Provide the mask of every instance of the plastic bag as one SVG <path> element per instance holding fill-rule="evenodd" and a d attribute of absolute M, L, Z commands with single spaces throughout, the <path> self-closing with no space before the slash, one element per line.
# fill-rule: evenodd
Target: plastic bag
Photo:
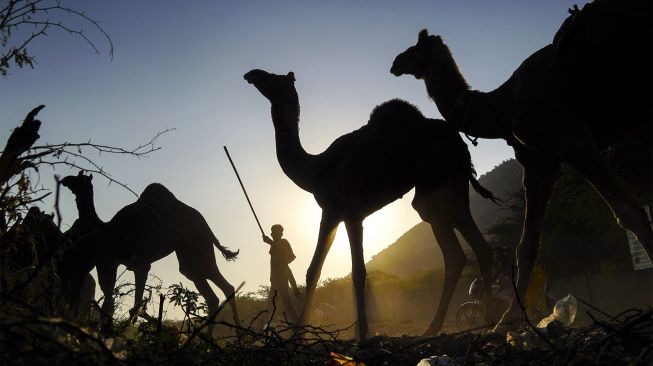
<path fill-rule="evenodd" d="M 566 327 L 570 326 L 573 322 L 575 318 L 577 310 L 577 301 L 573 295 L 569 294 L 561 299 L 557 301 L 551 314 L 543 319 L 538 323 L 537 328 L 546 328 L 548 324 L 555 320 L 559 321 L 561 323 Z"/>
<path fill-rule="evenodd" d="M 417 365 L 418 366 L 453 366 L 455 365 L 454 360 L 450 357 L 446 355 L 441 355 L 439 356 L 430 356 L 432 357 L 422 359 Z"/>

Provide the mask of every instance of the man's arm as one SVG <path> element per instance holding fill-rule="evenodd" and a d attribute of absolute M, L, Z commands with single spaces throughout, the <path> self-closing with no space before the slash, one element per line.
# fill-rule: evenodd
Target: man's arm
<path fill-rule="evenodd" d="M 267 243 L 267 244 L 271 245 L 273 241 L 266 235 L 262 235 L 262 238 L 263 242 Z"/>

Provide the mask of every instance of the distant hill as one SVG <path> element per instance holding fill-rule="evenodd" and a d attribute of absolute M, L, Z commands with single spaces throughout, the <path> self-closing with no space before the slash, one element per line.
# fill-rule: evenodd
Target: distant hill
<path fill-rule="evenodd" d="M 400 277 L 410 276 L 418 273 L 443 267 L 443 259 L 429 224 L 421 222 L 409 230 L 393 243 L 373 257 L 367 264 L 368 273 L 376 270 Z M 492 170 L 479 178 L 479 182 L 486 188 L 493 192 L 498 198 L 507 199 L 509 193 L 517 192 L 521 188 L 522 168 L 514 158 L 503 162 Z M 501 220 L 508 214 L 507 210 L 489 200 L 483 198 L 470 188 L 470 208 L 474 219 L 482 232 Z M 470 251 L 465 242 L 464 246 L 466 253 Z"/>
<path fill-rule="evenodd" d="M 510 203 L 509 199 L 510 195 L 519 191 L 522 187 L 522 180 L 523 170 L 520 164 L 514 159 L 510 159 L 503 162 L 492 170 L 479 178 L 480 183 L 498 197 L 507 201 L 506 203 Z M 473 217 L 482 233 L 502 219 L 507 216 L 508 211 L 490 200 L 485 199 L 478 194 L 470 187 L 470 209 Z"/>

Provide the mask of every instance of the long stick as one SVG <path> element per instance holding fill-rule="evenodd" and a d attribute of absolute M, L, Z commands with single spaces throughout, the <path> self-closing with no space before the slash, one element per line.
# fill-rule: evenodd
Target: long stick
<path fill-rule="evenodd" d="M 233 169 L 239 182 L 244 193 L 250 208 L 255 218 L 262 235 L 265 235 L 261 225 L 257 216 L 250 200 L 244 186 L 242 181 L 230 155 L 226 146 L 223 146 L 225 152 L 229 161 L 230 162 Z"/>

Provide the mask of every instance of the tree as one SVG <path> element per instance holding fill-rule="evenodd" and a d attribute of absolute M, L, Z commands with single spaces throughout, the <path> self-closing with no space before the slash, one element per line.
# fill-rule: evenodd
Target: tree
<path fill-rule="evenodd" d="M 138 157 L 146 157 L 150 153 L 161 149 L 154 144 L 159 137 L 171 129 L 158 133 L 146 143 L 130 149 L 92 143 L 92 142 L 34 145 L 40 136 L 38 132 L 42 122 L 35 118 L 45 106 L 41 105 L 29 112 L 21 125 L 12 131 L 0 156 L 0 302 L 7 299 L 12 299 L 24 292 L 40 277 L 56 278 L 56 258 L 74 243 L 60 243 L 44 245 L 45 227 L 29 227 L 23 219 L 29 210 L 29 206 L 48 196 L 51 192 L 39 184 L 38 173 L 41 166 L 57 167 L 61 165 L 97 173 L 111 182 L 118 184 L 138 196 L 125 184 L 116 180 L 93 160 L 83 155 L 83 149 L 92 149 L 101 153 L 122 154 Z M 27 252 L 32 261 L 16 261 L 17 256 L 23 257 Z M 60 235 L 61 217 L 58 213 L 58 223 L 54 229 Z M 58 212 L 58 194 L 55 198 L 55 207 Z M 24 303 L 30 303 L 32 299 L 23 297 Z M 59 191 L 59 183 L 57 178 L 55 193 Z M 35 296 L 27 291 L 28 296 Z M 37 282 L 35 286 L 43 286 Z"/>
<path fill-rule="evenodd" d="M 631 269 L 630 257 L 625 232 L 616 222 L 610 209 L 592 187 L 579 175 L 567 166 L 563 166 L 561 177 L 554 188 L 543 226 L 542 237 L 538 260 L 546 269 L 548 279 L 559 278 L 585 274 L 593 274 Z M 521 235 L 524 217 L 524 191 L 522 189 L 511 194 L 507 209 L 511 212 L 507 217 L 485 231 L 490 236 L 490 245 L 514 248 Z"/>
<path fill-rule="evenodd" d="M 41 200 L 51 193 L 38 184 L 38 179 L 34 183 L 30 172 L 39 172 L 39 168 L 43 166 L 56 167 L 62 165 L 101 175 L 111 183 L 117 184 L 128 190 L 136 196 L 139 196 L 125 184 L 115 179 L 97 163 L 84 155 L 83 149 L 94 150 L 100 153 L 111 154 L 122 154 L 137 157 L 145 157 L 161 148 L 155 145 L 159 137 L 173 129 L 167 129 L 156 134 L 150 140 L 131 149 L 94 143 L 90 140 L 83 142 L 34 145 L 40 136 L 38 133 L 41 123 L 35 116 L 46 106 L 41 105 L 29 112 L 21 125 L 12 132 L 0 157 L 0 231 L 5 232 L 7 227 L 20 221 L 22 214 L 27 211 L 29 205 Z"/>
<path fill-rule="evenodd" d="M 85 32 L 83 25 L 89 26 L 97 31 L 108 42 L 109 54 L 113 56 L 113 47 L 112 40 L 95 19 L 87 16 L 84 12 L 62 4 L 60 0 L 8 0 L 7 4 L 0 9 L 0 74 L 6 76 L 9 68 L 13 65 L 20 68 L 27 66 L 34 68 L 35 58 L 27 48 L 34 40 L 47 35 L 50 30 L 62 31 L 81 39 L 89 45 L 96 53 L 100 52 L 94 40 Z"/>
<path fill-rule="evenodd" d="M 76 168 L 97 174 L 137 195 L 125 184 L 115 179 L 97 163 L 86 155 L 89 151 L 108 154 L 122 154 L 141 158 L 159 149 L 155 144 L 159 137 L 172 129 L 159 132 L 147 142 L 131 149 L 94 143 L 90 139 L 86 142 L 68 142 L 37 145 L 41 123 L 36 116 L 45 107 L 41 105 L 29 112 L 21 125 L 12 131 L 0 156 L 0 310 L 3 319 L 47 312 L 55 308 L 45 308 L 40 304 L 32 307 L 48 293 L 57 298 L 57 263 L 65 251 L 77 244 L 61 242 L 61 218 L 58 208 L 59 181 L 56 175 L 54 189 L 45 188 L 40 178 L 40 168 L 48 166 L 54 169 L 62 165 L 71 168 Z M 51 29 L 67 32 L 72 36 L 81 38 L 97 52 L 99 51 L 91 37 L 85 33 L 84 27 L 94 28 L 109 44 L 109 53 L 113 54 L 113 44 L 107 33 L 99 26 L 98 22 L 83 12 L 62 4 L 60 0 L 8 0 L 5 5 L 0 5 L 0 73 L 5 77 L 10 66 L 34 68 L 34 58 L 27 48 L 34 40 L 46 35 Z M 56 193 L 55 200 L 58 222 L 54 224 L 51 217 L 36 207 L 29 207 L 50 195 L 52 190 Z"/>
<path fill-rule="evenodd" d="M 547 272 L 554 277 L 565 277 L 582 274 L 595 274 L 633 269 L 625 230 L 618 225 L 610 208 L 591 185 L 583 177 L 567 166 L 563 166 L 562 174 L 554 189 L 543 227 L 543 244 L 540 250 L 541 263 L 547 268 Z"/>
<path fill-rule="evenodd" d="M 522 188 L 515 192 L 506 192 L 505 206 L 499 209 L 508 210 L 509 214 L 500 221 L 496 223 L 485 231 L 490 245 L 494 247 L 508 247 L 514 249 L 516 244 L 520 240 L 524 218 L 525 198 L 524 189 Z"/>

